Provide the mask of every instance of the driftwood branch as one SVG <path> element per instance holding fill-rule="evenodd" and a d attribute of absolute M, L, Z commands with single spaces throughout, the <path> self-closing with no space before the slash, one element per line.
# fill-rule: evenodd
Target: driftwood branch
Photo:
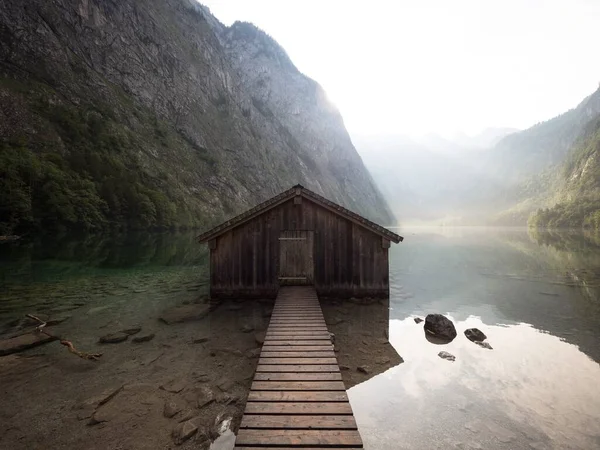
<path fill-rule="evenodd" d="M 71 341 L 67 340 L 55 335 L 51 334 L 43 329 L 46 327 L 47 323 L 39 318 L 31 314 L 26 314 L 27 317 L 33 319 L 39 323 L 35 330 L 36 332 L 44 334 L 47 336 L 52 337 L 59 339 L 60 344 L 67 347 L 68 351 L 78 356 L 83 359 L 96 361 L 103 355 L 100 353 L 88 353 L 82 352 L 77 350 Z"/>

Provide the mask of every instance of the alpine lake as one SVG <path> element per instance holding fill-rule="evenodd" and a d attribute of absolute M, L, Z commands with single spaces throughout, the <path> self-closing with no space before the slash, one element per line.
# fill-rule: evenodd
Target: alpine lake
<path fill-rule="evenodd" d="M 322 304 L 359 429 L 367 449 L 600 449 L 600 236 L 583 232 L 538 232 L 522 229 L 454 228 L 407 228 L 397 230 L 406 240 L 390 249 L 390 301 L 324 300 Z M 0 357 L 0 449 L 132 449 L 187 448 L 232 449 L 273 304 L 272 300 L 213 303 L 208 298 L 208 250 L 195 242 L 195 233 L 135 234 L 95 236 L 57 235 L 0 243 L 0 341 L 21 339 L 39 324 L 28 313 L 48 323 L 43 332 L 71 342 L 78 351 L 99 355 L 95 361 L 79 358 L 57 340 Z M 414 321 L 431 313 L 441 313 L 453 321 L 459 336 L 442 346 L 426 338 L 423 325 Z M 466 338 L 463 330 L 475 327 L 484 332 L 492 349 L 480 347 Z M 455 356 L 454 362 L 437 356 L 442 350 Z"/>

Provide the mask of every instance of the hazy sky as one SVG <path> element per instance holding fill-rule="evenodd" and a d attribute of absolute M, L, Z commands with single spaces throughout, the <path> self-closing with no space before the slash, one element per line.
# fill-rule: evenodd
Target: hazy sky
<path fill-rule="evenodd" d="M 217 18 L 227 25 L 239 20 L 252 22 L 267 32 L 281 44 L 301 71 L 320 83 L 340 110 L 351 134 L 389 133 L 418 134 L 432 132 L 448 135 L 458 131 L 475 133 L 488 126 L 525 128 L 569 109 L 597 88 L 600 80 L 600 0 L 529 1 L 525 0 L 429 0 L 395 1 L 372 0 L 360 2 L 329 0 L 203 0 Z"/>

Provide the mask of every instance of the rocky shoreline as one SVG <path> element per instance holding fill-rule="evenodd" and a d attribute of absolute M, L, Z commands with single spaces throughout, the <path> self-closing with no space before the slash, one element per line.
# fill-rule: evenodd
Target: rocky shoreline
<path fill-rule="evenodd" d="M 3 322 L 0 349 L 10 350 L 0 360 L 3 402 L 0 406 L 0 447 L 15 449 L 50 448 L 54 449 L 159 448 L 208 448 L 215 439 L 238 428 L 260 351 L 261 335 L 265 331 L 273 305 L 273 301 L 209 303 L 205 294 L 205 282 L 187 282 L 180 287 L 154 280 L 163 286 L 157 302 L 142 298 L 148 294 L 137 285 L 127 288 L 128 302 L 119 302 L 120 296 L 99 296 L 98 301 L 81 301 L 76 297 L 42 305 L 31 311 L 53 324 L 44 328 L 48 333 L 69 337 L 80 350 L 103 353 L 97 361 L 87 361 L 70 354 L 51 339 L 31 345 L 40 335 L 35 333 L 35 324 L 23 318 Z"/>

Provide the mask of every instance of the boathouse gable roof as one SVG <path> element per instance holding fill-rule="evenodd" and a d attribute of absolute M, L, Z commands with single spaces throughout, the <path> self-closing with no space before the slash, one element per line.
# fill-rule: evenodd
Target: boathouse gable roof
<path fill-rule="evenodd" d="M 298 184 L 276 196 L 256 206 L 237 216 L 230 219 L 198 236 L 197 239 L 200 243 L 206 242 L 219 236 L 241 225 L 266 212 L 298 196 L 302 197 L 340 216 L 345 218 L 358 225 L 395 243 L 401 242 L 403 237 L 325 198 L 309 190 Z"/>

